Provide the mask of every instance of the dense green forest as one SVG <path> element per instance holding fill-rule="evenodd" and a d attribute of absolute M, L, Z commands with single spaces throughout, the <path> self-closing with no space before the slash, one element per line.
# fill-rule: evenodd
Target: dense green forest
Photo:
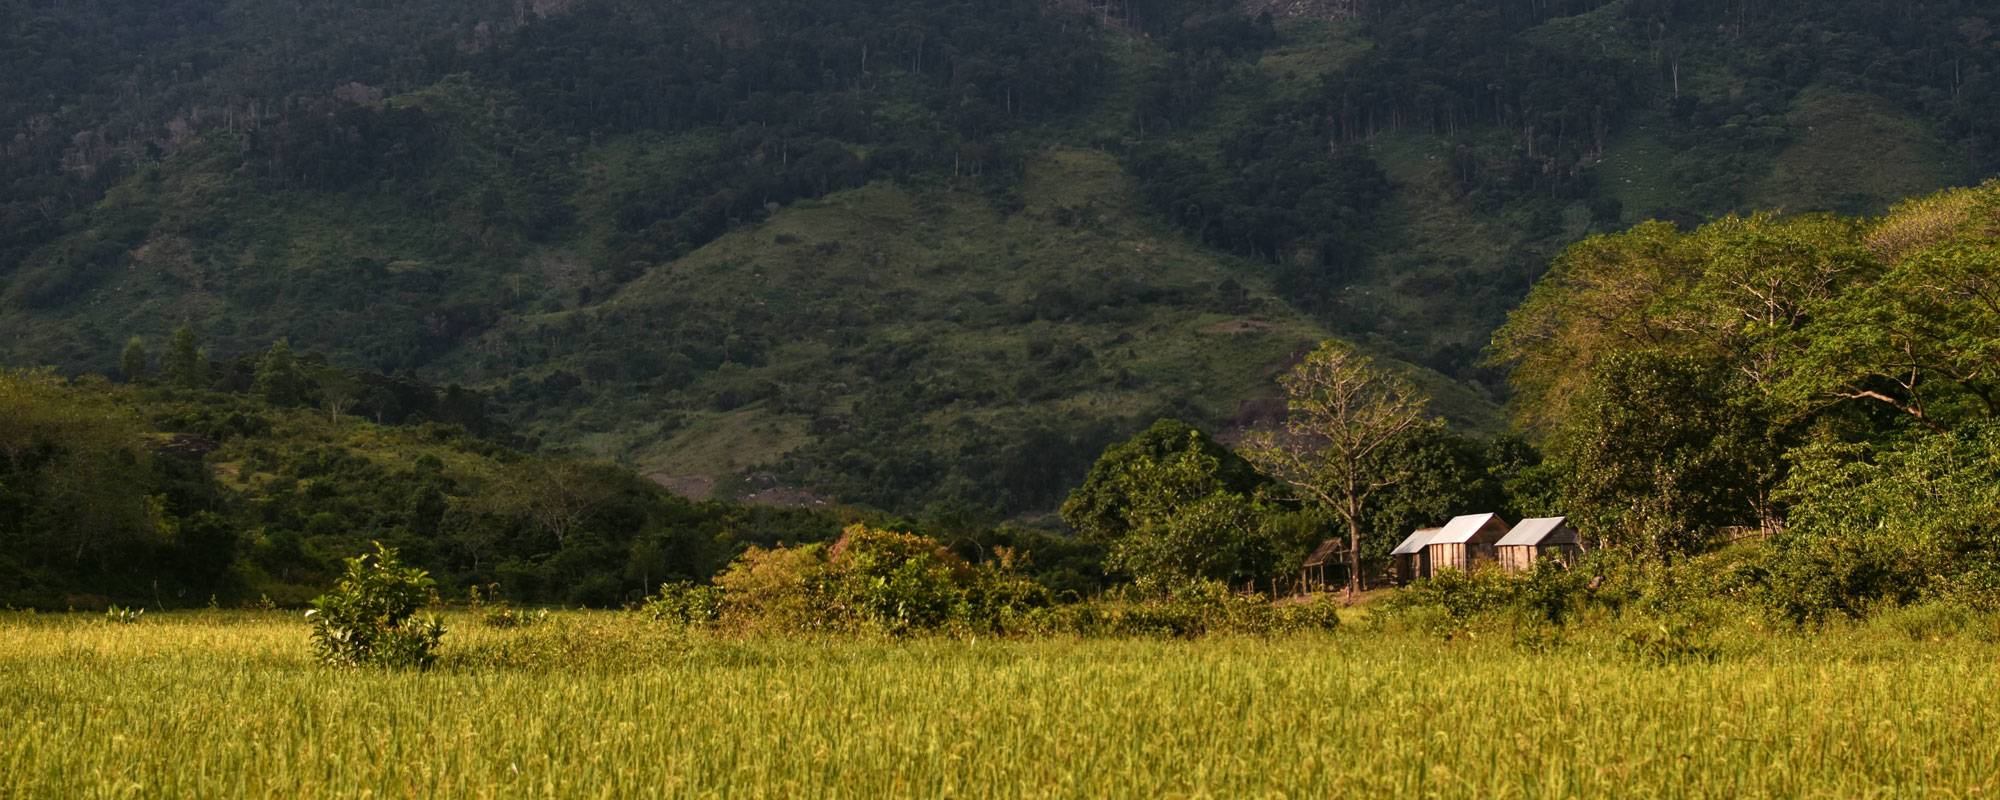
<path fill-rule="evenodd" d="M 942 3 L 911 0 L 651 4 L 618 0 L 450 0 L 298 6 L 222 0 L 0 3 L 0 120 L 0 361 L 109 373 L 132 335 L 158 348 L 185 323 L 218 352 L 249 353 L 285 338 L 341 367 L 477 388 L 525 447 L 565 447 L 656 475 L 690 494 L 738 497 L 770 490 L 892 509 L 1005 517 L 1051 512 L 1103 448 L 1167 416 L 1226 431 L 1270 417 L 1278 372 L 1316 341 L 1336 335 L 1410 367 L 1446 414 L 1469 431 L 1495 431 L 1504 373 L 1481 359 L 1489 335 L 1566 244 L 1655 217 L 1689 225 L 1732 210 L 1882 212 L 1895 200 L 1993 172 L 2000 58 L 1988 10 L 1975 3 L 1686 1 L 1304 3 L 1304 17 L 1251 16 L 1220 0 Z"/>
<path fill-rule="evenodd" d="M 494 585 L 518 601 L 606 606 L 639 601 L 661 584 L 685 587 L 651 600 L 684 615 L 712 579 L 726 595 L 811 627 L 784 587 L 828 576 L 861 582 L 821 598 L 837 609 L 918 601 L 930 585 L 951 597 L 924 626 L 975 613 L 988 628 L 1016 607 L 1096 596 L 1210 598 L 1219 586 L 1283 593 L 1313 547 L 1351 531 L 1363 564 L 1379 565 L 1407 532 L 1470 511 L 1571 518 L 1593 559 L 1571 579 L 1537 572 L 1527 585 L 1568 598 L 1584 574 L 1620 574 L 1678 614 L 1692 597 L 1747 604 L 1797 624 L 1923 601 L 1989 610 L 2000 597 L 2000 546 L 1991 523 L 2000 509 L 2000 389 L 1992 373 L 2000 335 L 2000 182 L 1908 200 L 1880 218 L 1826 214 L 1726 216 L 1689 230 L 1654 221 L 1570 246 L 1495 336 L 1493 358 L 1511 374 L 1520 437 L 1488 438 L 1449 423 L 1403 369 L 1331 340 L 1280 379 L 1284 437 L 1264 429 L 1226 445 L 1200 426 L 1167 418 L 1104 450 L 1077 481 L 1056 485 L 1065 532 L 1019 527 L 959 506 L 908 519 L 852 508 L 788 509 L 685 498 L 616 464 L 521 451 L 523 441 L 476 391 L 338 367 L 280 341 L 258 353 L 213 360 L 185 326 L 156 354 L 135 337 L 123 348 L 118 382 L 35 370 L 0 377 L 0 603 L 48 607 L 122 600 L 181 607 L 203 601 L 298 603 L 334 577 L 341 561 L 376 541 L 399 548 L 454 593 Z M 1440 578 L 1447 608 L 1471 607 L 1509 595 Z"/>

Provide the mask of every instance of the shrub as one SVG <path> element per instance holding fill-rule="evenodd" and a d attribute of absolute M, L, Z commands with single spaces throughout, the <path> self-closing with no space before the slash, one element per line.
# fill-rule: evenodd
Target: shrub
<path fill-rule="evenodd" d="M 718 615 L 723 624 L 743 630 L 774 632 L 806 631 L 840 627 L 844 621 L 832 618 L 834 612 L 827 600 L 827 569 L 824 545 L 814 544 L 801 547 L 769 549 L 752 546 L 714 579 L 722 597 Z"/>
<path fill-rule="evenodd" d="M 968 591 L 965 618 L 960 621 L 974 628 L 990 632 L 1005 632 L 1021 629 L 1035 611 L 1050 606 L 1054 601 L 1054 595 L 1044 584 L 1020 574 L 1016 553 L 1008 548 L 997 548 L 995 560 L 981 565 Z"/>
<path fill-rule="evenodd" d="M 692 624 L 712 619 L 737 630 L 768 632 L 827 631 L 868 631 L 898 635 L 949 628 L 1000 632 L 1016 626 L 1028 610 L 1048 604 L 1048 590 L 1017 574 L 1010 556 L 976 568 L 935 541 L 922 536 L 853 525 L 833 544 L 774 549 L 750 548 L 716 579 L 713 589 L 691 586 L 666 587 L 644 607 L 656 617 Z"/>
<path fill-rule="evenodd" d="M 446 629 L 435 615 L 416 615 L 433 597 L 435 583 L 424 570 L 401 565 L 395 550 L 376 543 L 374 552 L 346 559 L 344 575 L 330 592 L 315 599 L 306 615 L 312 627 L 314 657 L 323 664 L 338 666 L 428 667 L 435 660 L 435 651 Z"/>
<path fill-rule="evenodd" d="M 1384 600 L 1377 610 L 1382 621 L 1450 639 L 1464 634 L 1472 628 L 1477 618 L 1484 616 L 1499 620 L 1510 608 L 1515 599 L 1517 579 L 1496 569 L 1480 569 L 1475 571 L 1445 570 L 1416 583 Z"/>
<path fill-rule="evenodd" d="M 932 539 L 857 525 L 848 528 L 829 551 L 830 600 L 844 617 L 893 633 L 937 628 L 952 620 L 966 620 L 970 617 L 969 592 L 977 577 L 970 565 Z"/>
<path fill-rule="evenodd" d="M 694 627 L 712 625 L 720 617 L 724 592 L 716 586 L 703 586 L 685 582 L 664 583 L 657 594 L 644 600 L 640 610 L 654 621 L 665 622 L 678 627 Z"/>

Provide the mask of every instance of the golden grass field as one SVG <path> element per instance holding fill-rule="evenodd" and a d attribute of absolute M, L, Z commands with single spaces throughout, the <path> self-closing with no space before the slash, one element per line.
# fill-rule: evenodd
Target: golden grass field
<path fill-rule="evenodd" d="M 538 627 L 496 630 L 455 614 L 438 669 L 427 672 L 338 671 L 313 665 L 297 614 L 191 611 L 118 624 L 90 615 L 0 615 L 0 798 L 195 797 L 1981 797 L 2000 792 L 2000 645 L 1967 638 L 1927 643 L 1861 631 L 1809 638 L 1779 633 L 1715 660 L 1653 665 L 1585 641 L 1531 654 L 1498 637 L 1442 639 L 1354 625 L 1331 635 L 1191 640 L 731 639 L 673 633 L 631 614 L 562 612 Z"/>

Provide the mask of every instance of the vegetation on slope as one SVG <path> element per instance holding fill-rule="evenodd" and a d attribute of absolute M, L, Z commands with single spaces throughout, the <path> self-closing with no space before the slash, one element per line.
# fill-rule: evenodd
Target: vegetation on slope
<path fill-rule="evenodd" d="M 1166 410 L 1219 426 L 1264 388 L 1269 360 L 1225 353 L 1275 344 L 1140 334 L 1232 310 L 1232 302 L 1155 271 L 1151 252 L 1182 263 L 1167 271 L 1289 307 L 1260 312 L 1282 331 L 1306 325 L 1494 390 L 1500 377 L 1477 363 L 1486 337 L 1563 244 L 1652 216 L 1688 223 L 1753 204 L 1856 213 L 1994 168 L 1996 56 L 1988 13 L 1970 1 L 1888 9 L 1871 0 L 1805 6 L 1709 0 L 1371 4 L 1349 20 L 1274 24 L 1218 0 L 1134 0 L 1116 14 L 1079 14 L 1042 2 L 653 4 L 608 0 L 524 4 L 452 0 L 301 11 L 229 0 L 0 7 L 10 74 L 34 76 L 0 89 L 0 117 L 16 121 L 0 176 L 0 359 L 106 372 L 126 339 L 194 322 L 220 350 L 245 353 L 284 337 L 352 366 L 489 386 L 520 402 L 516 418 L 551 441 L 727 486 L 768 471 L 828 496 L 909 508 L 959 502 L 1011 514 L 1051 509 L 1055 481 L 995 489 L 955 476 L 875 476 L 883 441 L 908 442 L 899 463 L 982 462 L 975 472 L 1009 471 L 1008 444 L 1032 435 L 1063 444 L 1056 472 L 1075 477 L 1085 454 Z M 899 230 L 929 231 L 910 257 L 961 271 L 914 281 L 962 314 L 892 333 L 885 320 L 800 343 L 747 342 L 781 325 L 719 308 L 746 290 L 742 279 L 702 277 L 721 260 L 790 280 L 813 258 L 825 263 L 781 308 L 821 322 L 905 301 L 896 294 L 858 298 L 885 270 L 859 257 Z M 1044 333 L 1055 355 L 998 358 L 989 370 L 934 370 L 920 397 L 888 403 L 849 367 L 801 378 L 801 363 L 907 366 L 1033 350 Z M 548 324 L 670 319 L 675 333 L 543 349 Z M 983 321 L 984 291 L 1016 307 L 1026 281 L 1047 282 L 1052 306 L 1004 337 Z M 1065 169 L 1079 170 L 1103 228 L 1045 198 Z M 872 215 L 863 231 L 796 203 L 819 198 Z M 1158 349 L 1106 345 L 1125 329 Z M 1185 344 L 1190 370 L 1160 368 Z M 1065 241 L 1050 225 L 1097 236 Z"/>

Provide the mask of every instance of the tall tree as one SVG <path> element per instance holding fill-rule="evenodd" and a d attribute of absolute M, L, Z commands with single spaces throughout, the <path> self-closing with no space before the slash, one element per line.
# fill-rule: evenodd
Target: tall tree
<path fill-rule="evenodd" d="M 253 391 L 273 405 L 297 405 L 305 399 L 305 381 L 295 356 L 286 339 L 278 339 L 261 359 L 253 382 Z"/>
<path fill-rule="evenodd" d="M 1781 447 L 1767 440 L 1774 430 L 1764 416 L 1761 396 L 1745 386 L 1749 379 L 1725 365 L 1671 353 L 1640 351 L 1614 354 L 1605 360 L 1562 431 L 1551 440 L 1551 452 L 1564 474 L 1564 500 L 1582 531 L 1605 544 L 1663 560 L 1694 551 L 1719 527 L 1757 523 L 1773 516 L 1769 494 L 1778 478 Z"/>
<path fill-rule="evenodd" d="M 1280 380 L 1288 396 L 1288 417 L 1280 430 L 1254 433 L 1247 442 L 1246 457 L 1266 474 L 1292 488 L 1301 499 L 1328 508 L 1345 523 L 1348 533 L 1348 602 L 1360 591 L 1362 528 L 1372 495 L 1407 478 L 1406 473 L 1385 466 L 1383 458 L 1395 441 L 1433 422 L 1425 415 L 1427 400 L 1411 383 L 1379 367 L 1348 344 L 1328 340 Z"/>
<path fill-rule="evenodd" d="M 129 339 L 121 353 L 120 364 L 120 373 L 127 382 L 137 383 L 145 379 L 150 370 L 150 358 L 142 338 L 135 335 Z"/>
<path fill-rule="evenodd" d="M 199 349 L 195 334 L 191 326 L 184 323 L 176 329 L 171 336 L 162 366 L 167 382 L 179 388 L 197 388 L 206 384 L 207 365 L 205 356 Z"/>

